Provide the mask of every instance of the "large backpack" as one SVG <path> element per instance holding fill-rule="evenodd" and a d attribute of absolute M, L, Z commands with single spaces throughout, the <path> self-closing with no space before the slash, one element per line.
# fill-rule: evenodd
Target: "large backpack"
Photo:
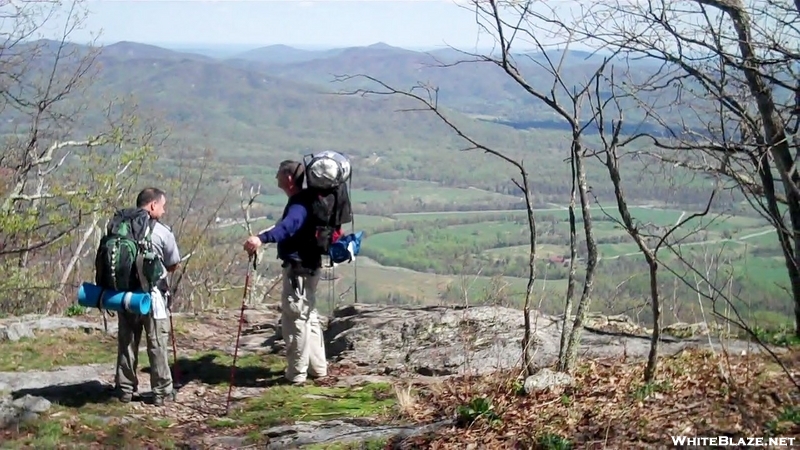
<path fill-rule="evenodd" d="M 303 159 L 305 168 L 306 192 L 310 216 L 315 228 L 315 250 L 321 255 L 328 255 L 332 244 L 336 242 L 342 235 L 341 225 L 352 222 L 353 218 L 352 208 L 347 183 L 350 179 L 351 167 L 349 159 L 345 156 L 339 153 L 331 151 L 326 151 L 313 155 L 306 155 Z"/>
<path fill-rule="evenodd" d="M 106 233 L 100 242 L 95 259 L 95 283 L 102 288 L 131 292 L 149 292 L 152 288 L 164 274 L 164 268 L 150 238 L 156 223 L 143 208 L 129 208 L 116 211 L 106 228 Z"/>

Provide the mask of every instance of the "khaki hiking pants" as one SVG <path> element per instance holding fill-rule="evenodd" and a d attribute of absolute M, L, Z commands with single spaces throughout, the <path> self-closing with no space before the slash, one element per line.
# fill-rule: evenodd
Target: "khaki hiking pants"
<path fill-rule="evenodd" d="M 315 377 L 322 377 L 327 376 L 327 365 L 323 335 L 316 307 L 316 290 L 320 277 L 320 268 L 310 274 L 302 269 L 294 269 L 290 266 L 283 269 L 282 300 L 282 334 L 286 345 L 287 367 L 284 377 L 291 382 L 304 382 L 308 376 Z"/>
<path fill-rule="evenodd" d="M 131 394 L 138 390 L 138 379 L 137 375 L 139 347 L 143 329 L 146 336 L 148 358 L 150 365 L 150 375 L 151 389 L 154 395 L 161 397 L 171 395 L 173 390 L 172 376 L 168 361 L 169 335 L 169 319 L 154 319 L 152 313 L 142 316 L 124 311 L 117 312 L 119 326 L 118 331 L 118 354 L 116 372 L 116 387 L 125 394 Z"/>

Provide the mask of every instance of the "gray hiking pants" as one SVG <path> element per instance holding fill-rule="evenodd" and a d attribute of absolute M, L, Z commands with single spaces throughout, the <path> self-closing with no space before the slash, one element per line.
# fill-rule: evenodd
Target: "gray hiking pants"
<path fill-rule="evenodd" d="M 154 319 L 152 313 L 142 316 L 122 311 L 116 313 L 118 317 L 118 355 L 116 371 L 116 385 L 124 394 L 130 394 L 138 390 L 138 379 L 137 375 L 139 347 L 143 329 L 146 335 L 148 359 L 150 364 L 150 375 L 151 389 L 154 395 L 161 396 L 171 395 L 173 390 L 172 376 L 168 361 L 169 335 L 169 319 Z"/>
<path fill-rule="evenodd" d="M 316 290 L 322 270 L 318 269 L 311 274 L 306 271 L 285 267 L 283 273 L 282 296 L 282 314 L 281 323 L 283 339 L 286 343 L 287 367 L 284 378 L 292 382 L 302 382 L 306 380 L 308 375 L 315 377 L 322 377 L 327 376 L 327 363 L 323 336 L 316 307 Z"/>

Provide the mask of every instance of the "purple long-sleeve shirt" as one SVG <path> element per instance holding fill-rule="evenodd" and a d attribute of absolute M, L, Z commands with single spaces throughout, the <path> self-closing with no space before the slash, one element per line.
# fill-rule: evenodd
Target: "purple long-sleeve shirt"
<path fill-rule="evenodd" d="M 294 235 L 302 226 L 307 216 L 306 208 L 303 205 L 297 204 L 289 206 L 286 216 L 276 224 L 274 228 L 258 236 L 262 243 L 278 243 Z"/>

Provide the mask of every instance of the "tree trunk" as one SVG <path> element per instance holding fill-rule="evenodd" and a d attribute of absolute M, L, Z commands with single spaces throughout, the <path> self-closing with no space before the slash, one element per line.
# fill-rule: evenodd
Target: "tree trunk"
<path fill-rule="evenodd" d="M 657 370 L 658 354 L 658 348 L 661 334 L 660 325 L 661 306 L 658 285 L 658 262 L 656 258 L 656 252 L 649 247 L 634 223 L 628 207 L 622 187 L 616 141 L 622 120 L 620 120 L 614 134 L 614 141 L 606 150 L 606 158 L 605 163 L 613 186 L 618 209 L 623 223 L 627 232 L 635 242 L 645 258 L 648 265 L 652 313 L 653 317 L 653 329 L 647 363 L 644 375 L 644 383 L 651 383 L 655 378 Z"/>
<path fill-rule="evenodd" d="M 572 178 L 572 186 L 569 207 L 570 243 L 570 260 L 567 289 L 565 303 L 564 316 L 562 322 L 562 329 L 560 339 L 559 357 L 557 367 L 558 371 L 567 371 L 568 367 L 566 355 L 567 345 L 567 339 L 572 330 L 570 318 L 572 314 L 573 303 L 575 288 L 575 278 L 577 265 L 576 261 L 577 257 L 577 244 L 575 212 L 577 175 L 574 157 L 571 158 Z"/>
<path fill-rule="evenodd" d="M 38 174 L 37 186 L 34 200 L 32 200 L 30 209 L 25 212 L 25 214 L 32 214 L 38 217 L 39 215 L 40 198 L 44 189 L 44 177 L 40 170 Z M 24 249 L 19 256 L 19 268 L 24 269 L 28 267 L 30 253 L 29 249 L 33 242 L 31 235 L 31 230 L 26 233 L 27 236 L 25 242 Z"/>
<path fill-rule="evenodd" d="M 743 62 L 743 72 L 751 94 L 756 102 L 770 153 L 775 163 L 786 194 L 792 230 L 800 230 L 800 176 L 793 166 L 793 160 L 784 125 L 777 111 L 771 88 L 759 71 L 761 64 L 755 52 L 750 29 L 751 20 L 741 0 L 731 0 L 723 3 L 716 0 L 700 0 L 700 3 L 709 4 L 722 10 L 731 20 L 738 37 L 738 44 Z M 784 248 L 784 256 L 791 282 L 795 314 L 795 334 L 800 338 L 800 275 L 798 275 L 798 262 L 797 257 L 800 252 L 800 239 L 794 238 L 793 253 Z"/>
<path fill-rule="evenodd" d="M 534 343 L 530 317 L 530 301 L 536 275 L 535 270 L 536 244 L 536 225 L 530 191 L 528 181 L 528 175 L 526 170 L 520 164 L 520 169 L 522 180 L 521 187 L 523 191 L 526 204 L 526 208 L 529 230 L 529 265 L 528 263 L 529 274 L 523 310 L 524 317 L 523 358 L 524 369 L 527 375 L 532 375 L 535 371 L 535 365 L 533 359 L 532 350 Z"/>
<path fill-rule="evenodd" d="M 578 141 L 579 136 L 575 135 L 572 147 L 572 156 L 575 160 L 578 184 L 587 249 L 587 262 L 585 279 L 581 298 L 578 304 L 572 329 L 570 332 L 565 360 L 565 372 L 571 372 L 574 368 L 577 358 L 580 335 L 590 303 L 597 261 L 597 249 L 594 237 L 593 225 L 586 181 L 586 176 L 582 158 L 582 147 Z"/>
<path fill-rule="evenodd" d="M 658 264 L 651 252 L 644 247 L 643 252 L 645 254 L 649 268 L 651 303 L 653 318 L 653 329 L 649 353 L 644 375 L 644 379 L 645 383 L 652 383 L 656 376 L 658 356 L 658 349 L 661 332 L 660 318 L 661 312 L 660 298 L 659 298 L 657 274 Z"/>

